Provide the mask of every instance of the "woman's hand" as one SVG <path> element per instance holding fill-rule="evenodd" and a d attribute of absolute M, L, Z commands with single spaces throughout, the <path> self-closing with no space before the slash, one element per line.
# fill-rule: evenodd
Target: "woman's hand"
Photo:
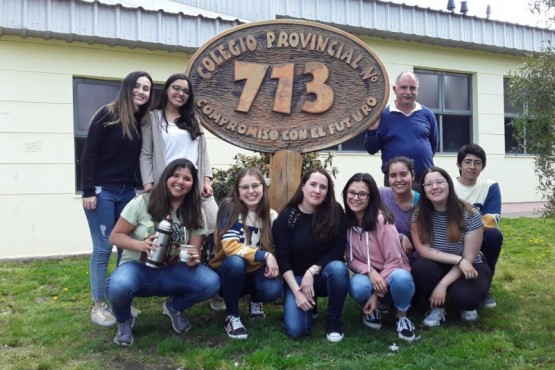
<path fill-rule="evenodd" d="M 312 274 L 309 270 L 307 270 L 301 281 L 300 290 L 305 296 L 308 301 L 312 304 L 315 304 L 314 298 L 315 294 L 314 289 L 314 278 Z"/>
<path fill-rule="evenodd" d="M 201 193 L 201 195 L 206 198 L 207 198 L 213 195 L 213 189 L 211 185 L 211 181 L 210 178 L 206 177 L 204 178 L 203 189 Z"/>
<path fill-rule="evenodd" d="M 387 283 L 383 277 L 377 271 L 373 269 L 370 273 L 370 279 L 373 286 L 374 292 L 378 294 L 381 298 L 382 297 L 386 295 L 388 291 L 388 287 Z"/>
<path fill-rule="evenodd" d="M 367 301 L 363 308 L 363 311 L 364 313 L 369 315 L 370 314 L 377 309 L 378 301 L 378 297 L 376 294 L 372 294 L 368 300 Z"/>
<path fill-rule="evenodd" d="M 141 252 L 148 253 L 146 254 L 150 257 L 154 248 L 158 248 L 158 247 L 155 242 L 156 238 L 156 235 L 151 235 L 142 241 L 138 241 L 138 245 L 137 250 Z"/>
<path fill-rule="evenodd" d="M 274 278 L 278 276 L 279 274 L 279 269 L 276 258 L 270 253 L 268 251 L 265 257 L 266 265 L 264 273 L 264 276 L 268 278 Z"/>
<path fill-rule="evenodd" d="M 478 277 L 478 273 L 476 269 L 474 268 L 473 264 L 469 262 L 465 259 L 463 258 L 458 264 L 458 266 L 462 272 L 465 277 L 465 279 L 474 279 Z"/>
<path fill-rule="evenodd" d="M 187 262 L 186 263 L 189 267 L 193 267 L 198 265 L 199 263 L 200 265 L 201 260 L 199 252 L 197 249 L 189 248 L 188 251 L 189 258 Z"/>
<path fill-rule="evenodd" d="M 443 305 L 445 304 L 446 294 L 447 287 L 441 283 L 436 286 L 431 295 L 429 299 L 431 308 L 444 306 Z"/>
<path fill-rule="evenodd" d="M 143 185 L 143 191 L 147 193 L 151 191 L 153 187 L 153 183 L 148 183 Z"/>
<path fill-rule="evenodd" d="M 405 235 L 402 235 L 401 238 L 401 245 L 404 253 L 408 256 L 414 251 L 414 247 L 412 243 L 409 238 Z"/>
<path fill-rule="evenodd" d="M 293 291 L 295 298 L 296 306 L 306 312 L 311 310 L 314 307 L 315 303 L 312 298 L 312 300 L 307 299 L 306 295 L 302 292 L 300 288 L 296 291 Z"/>
<path fill-rule="evenodd" d="M 96 195 L 91 197 L 83 197 L 82 200 L 82 204 L 84 209 L 89 210 L 95 210 L 97 201 Z"/>

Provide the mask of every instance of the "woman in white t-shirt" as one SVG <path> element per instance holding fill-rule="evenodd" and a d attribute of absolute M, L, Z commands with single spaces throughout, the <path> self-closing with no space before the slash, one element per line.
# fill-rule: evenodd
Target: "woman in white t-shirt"
<path fill-rule="evenodd" d="M 148 193 L 159 180 L 161 174 L 168 163 L 177 158 L 186 158 L 194 164 L 198 171 L 198 183 L 202 201 L 202 206 L 207 222 L 207 234 L 213 233 L 215 226 L 218 207 L 214 199 L 211 183 L 212 179 L 212 170 L 208 154 L 204 132 L 194 111 L 194 96 L 192 86 L 186 74 L 178 73 L 170 76 L 167 80 L 155 110 L 150 113 L 150 124 L 142 127 L 143 142 L 140 157 L 140 167 L 144 190 Z"/>

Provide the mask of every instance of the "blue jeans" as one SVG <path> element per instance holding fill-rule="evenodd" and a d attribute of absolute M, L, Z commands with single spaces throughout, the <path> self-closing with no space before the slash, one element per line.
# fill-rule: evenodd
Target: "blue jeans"
<path fill-rule="evenodd" d="M 93 246 L 93 250 L 90 261 L 89 272 L 90 278 L 91 294 L 93 301 L 101 301 L 105 300 L 107 269 L 112 250 L 112 245 L 109 241 L 110 234 L 122 211 L 129 201 L 134 198 L 136 194 L 134 186 L 126 184 L 109 184 L 107 185 L 96 186 L 96 208 L 93 210 L 84 210 L 87 219 Z M 118 254 L 117 265 L 121 256 L 121 250 L 118 248 Z"/>
<path fill-rule="evenodd" d="M 220 287 L 220 281 L 218 276 L 213 270 L 202 264 L 190 268 L 184 262 L 158 268 L 149 267 L 138 261 L 131 261 L 122 264 L 114 271 L 108 280 L 107 287 L 107 295 L 118 323 L 123 322 L 131 317 L 131 305 L 134 297 L 169 296 L 173 297 L 172 307 L 181 312 L 197 303 L 205 301 L 217 293 Z"/>
<path fill-rule="evenodd" d="M 391 295 L 394 304 L 397 310 L 404 312 L 410 308 L 410 304 L 415 292 L 415 285 L 411 273 L 403 269 L 400 268 L 393 271 L 386 280 L 388 286 L 388 290 Z M 350 281 L 350 296 L 363 308 L 373 292 L 373 287 L 369 277 L 365 274 L 354 274 Z"/>
<path fill-rule="evenodd" d="M 349 288 L 349 272 L 344 262 L 335 260 L 329 263 L 325 266 L 320 274 L 315 276 L 314 289 L 317 297 L 329 297 L 326 318 L 330 317 L 336 319 L 340 319 Z M 284 305 L 284 325 L 286 334 L 293 338 L 298 338 L 309 334 L 312 326 L 312 311 L 305 312 L 296 305 L 295 297 L 288 284 L 284 284 L 285 288 Z M 296 281 L 300 285 L 303 276 L 295 276 Z"/>
<path fill-rule="evenodd" d="M 249 293 L 251 302 L 271 302 L 280 298 L 282 291 L 282 282 L 279 277 L 273 278 L 268 278 L 264 276 L 264 267 L 250 273 L 246 273 L 247 263 L 244 258 L 236 255 L 232 255 L 225 258 L 222 264 L 217 270 L 221 280 L 221 294 L 226 304 L 227 315 L 239 316 L 239 298 Z"/>

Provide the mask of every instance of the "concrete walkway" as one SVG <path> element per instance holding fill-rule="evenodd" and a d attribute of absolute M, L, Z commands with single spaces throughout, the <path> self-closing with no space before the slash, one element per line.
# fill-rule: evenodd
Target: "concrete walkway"
<path fill-rule="evenodd" d="M 502 217 L 512 218 L 523 217 L 531 217 L 535 218 L 541 216 L 540 212 L 544 205 L 544 202 L 525 202 L 521 203 L 502 203 Z"/>

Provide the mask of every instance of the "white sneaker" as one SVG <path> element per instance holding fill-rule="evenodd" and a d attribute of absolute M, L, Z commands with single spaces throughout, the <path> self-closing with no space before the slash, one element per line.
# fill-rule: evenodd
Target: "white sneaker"
<path fill-rule="evenodd" d="M 441 322 L 446 320 L 445 315 L 446 317 L 446 312 L 444 308 L 433 308 L 425 314 L 427 315 L 423 321 L 424 326 L 432 327 L 438 326 L 442 323 Z"/>
<path fill-rule="evenodd" d="M 140 314 L 141 314 L 141 310 L 138 309 L 132 306 L 131 309 L 131 316 L 135 318 Z"/>
<path fill-rule="evenodd" d="M 210 307 L 215 311 L 221 311 L 226 310 L 226 305 L 224 299 L 218 294 L 217 294 L 211 298 L 210 301 Z"/>
<path fill-rule="evenodd" d="M 477 310 L 471 310 L 467 311 L 465 310 L 461 310 L 461 320 L 467 322 L 475 321 L 477 318 L 478 317 Z"/>
<path fill-rule="evenodd" d="M 91 311 L 91 321 L 101 326 L 106 327 L 115 325 L 116 321 L 115 317 L 106 303 L 102 303 L 102 306 L 99 308 L 93 307 Z"/>

